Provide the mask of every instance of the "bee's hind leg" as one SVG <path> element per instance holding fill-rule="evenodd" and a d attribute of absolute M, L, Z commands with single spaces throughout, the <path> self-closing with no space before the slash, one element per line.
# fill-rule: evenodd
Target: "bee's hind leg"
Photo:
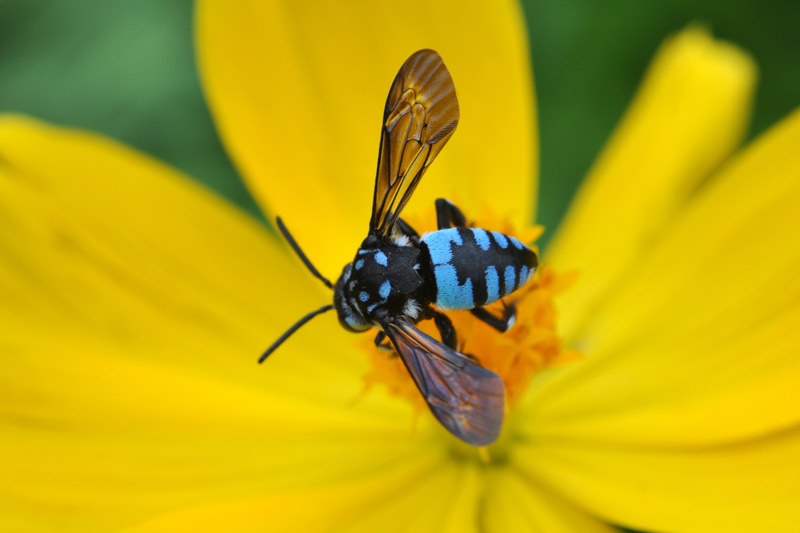
<path fill-rule="evenodd" d="M 453 227 L 467 227 L 466 219 L 464 215 L 457 206 L 448 200 L 443 198 L 439 198 L 435 202 L 437 217 L 437 225 L 439 230 L 446 229 Z"/>
<path fill-rule="evenodd" d="M 477 318 L 502 333 L 508 331 L 514 324 L 516 317 L 516 308 L 514 304 L 504 304 L 505 306 L 502 318 L 492 314 L 484 308 L 480 307 L 469 311 Z"/>

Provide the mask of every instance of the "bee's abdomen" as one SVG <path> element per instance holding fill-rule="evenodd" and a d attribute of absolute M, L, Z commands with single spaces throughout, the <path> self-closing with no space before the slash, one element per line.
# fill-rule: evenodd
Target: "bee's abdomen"
<path fill-rule="evenodd" d="M 531 277 L 538 263 L 536 255 L 533 251 L 514 237 L 478 228 L 457 227 L 432 232 L 421 237 L 421 245 L 429 255 L 436 288 L 435 305 L 447 309 L 470 309 L 486 305 L 510 294 L 524 285 Z"/>

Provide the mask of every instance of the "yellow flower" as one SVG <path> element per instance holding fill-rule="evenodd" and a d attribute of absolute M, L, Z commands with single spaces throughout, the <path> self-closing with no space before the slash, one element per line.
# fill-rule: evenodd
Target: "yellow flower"
<path fill-rule="evenodd" d="M 254 359 L 293 319 L 331 299 L 278 238 L 243 213 L 159 163 L 103 138 L 8 115 L 0 120 L 0 345 L 3 354 L 0 483 L 0 528 L 4 531 L 494 531 L 601 532 L 615 530 L 605 522 L 658 531 L 789 531 L 800 519 L 799 344 L 800 116 L 797 112 L 734 157 L 747 121 L 755 71 L 746 54 L 692 28 L 664 43 L 633 105 L 593 170 L 543 260 L 558 272 L 581 272 L 557 303 L 564 343 L 585 353 L 584 359 L 539 375 L 508 416 L 504 434 L 485 462 L 424 415 L 413 433 L 411 404 L 377 387 L 353 404 L 369 361 L 332 316 L 320 317 L 297 334 L 262 368 Z M 336 5 L 206 2 L 198 10 L 198 46 L 205 87 L 223 140 L 268 215 L 280 213 L 322 272 L 333 277 L 351 257 L 367 227 L 383 97 L 399 64 L 414 50 L 428 46 L 442 53 L 459 90 L 463 121 L 409 205 L 410 216 L 428 207 L 436 196 L 457 196 L 466 213 L 480 213 L 486 205 L 521 228 L 532 219 L 536 161 L 532 86 L 522 20 L 515 4 L 445 5 L 411 1 L 398 7 L 369 2 L 355 10 Z"/>

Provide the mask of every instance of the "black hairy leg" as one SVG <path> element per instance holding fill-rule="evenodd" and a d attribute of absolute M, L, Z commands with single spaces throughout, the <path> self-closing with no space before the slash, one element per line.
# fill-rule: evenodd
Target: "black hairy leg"
<path fill-rule="evenodd" d="M 448 200 L 443 198 L 439 198 L 435 202 L 437 217 L 437 225 L 439 230 L 446 229 L 453 227 L 466 227 L 466 219 L 464 215 L 457 206 Z"/>
<path fill-rule="evenodd" d="M 502 333 L 508 330 L 514 324 L 516 316 L 516 308 L 514 304 L 504 304 L 503 316 L 499 317 L 492 314 L 483 307 L 473 309 L 469 311 L 477 318 Z"/>

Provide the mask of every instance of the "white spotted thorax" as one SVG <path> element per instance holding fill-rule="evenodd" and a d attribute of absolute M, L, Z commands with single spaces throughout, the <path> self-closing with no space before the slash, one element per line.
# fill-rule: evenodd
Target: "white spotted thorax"
<path fill-rule="evenodd" d="M 367 239 L 357 253 L 354 261 L 346 266 L 336 286 L 334 302 L 341 322 L 348 330 L 361 331 L 373 325 L 379 325 L 379 321 L 388 316 L 404 316 L 415 322 L 418 318 L 422 307 L 429 305 L 431 299 L 426 295 L 429 291 L 420 262 L 420 249 L 411 245 L 410 238 L 401 236 L 386 244 Z"/>

